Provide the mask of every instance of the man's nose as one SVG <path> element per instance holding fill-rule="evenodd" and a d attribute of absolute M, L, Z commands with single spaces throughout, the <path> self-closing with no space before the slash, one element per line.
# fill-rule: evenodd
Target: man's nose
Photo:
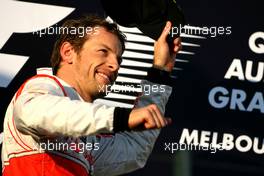
<path fill-rule="evenodd" d="M 115 57 L 111 58 L 108 60 L 108 66 L 111 70 L 112 71 L 117 71 L 120 67 L 119 62 L 118 64 L 118 59 Z"/>

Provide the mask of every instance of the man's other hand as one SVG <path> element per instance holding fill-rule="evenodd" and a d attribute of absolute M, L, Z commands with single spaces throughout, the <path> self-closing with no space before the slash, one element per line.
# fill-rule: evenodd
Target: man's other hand
<path fill-rule="evenodd" d="M 146 107 L 133 109 L 130 114 L 129 117 L 128 125 L 130 129 L 135 130 L 153 129 L 158 128 L 162 128 L 170 124 L 172 120 L 169 118 L 165 118 L 161 113 L 159 109 L 156 104 L 152 104 L 147 106 Z"/>
<path fill-rule="evenodd" d="M 159 38 L 154 44 L 154 57 L 153 66 L 157 68 L 171 72 L 174 66 L 176 55 L 181 49 L 182 48 L 181 43 L 181 38 L 179 37 L 175 39 L 174 39 L 172 43 L 168 43 L 167 40 L 166 40 L 169 34 L 172 27 L 172 24 L 169 20 L 166 24 L 164 29 Z"/>

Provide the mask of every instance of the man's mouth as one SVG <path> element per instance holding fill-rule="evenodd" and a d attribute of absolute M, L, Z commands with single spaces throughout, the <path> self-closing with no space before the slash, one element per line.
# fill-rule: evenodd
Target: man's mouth
<path fill-rule="evenodd" d="M 112 83 L 113 80 L 110 73 L 107 73 L 96 71 L 96 75 L 100 82 L 103 82 L 104 84 L 108 84 Z"/>

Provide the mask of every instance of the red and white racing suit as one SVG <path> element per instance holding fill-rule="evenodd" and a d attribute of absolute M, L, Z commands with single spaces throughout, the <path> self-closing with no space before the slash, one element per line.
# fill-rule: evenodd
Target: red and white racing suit
<path fill-rule="evenodd" d="M 38 74 L 24 83 L 14 96 L 7 110 L 4 121 L 4 138 L 2 150 L 2 171 L 4 176 L 27 176 L 36 175 L 55 176 L 59 175 L 70 176 L 86 176 L 90 175 L 103 176 L 117 175 L 133 171 L 144 166 L 158 136 L 160 130 L 148 130 L 139 132 L 127 131 L 113 133 L 115 108 L 98 103 L 94 103 L 84 102 L 80 96 L 72 87 L 62 80 L 50 73 L 46 74 Z M 142 107 L 152 103 L 157 105 L 162 113 L 164 113 L 166 104 L 171 93 L 171 87 L 164 85 L 165 92 L 151 92 L 151 95 L 143 95 L 138 98 L 136 107 Z M 55 144 L 62 144 L 69 147 L 57 149 Z M 143 80 L 142 85 L 152 85 L 155 83 Z M 88 145 L 89 146 L 81 149 L 79 147 L 83 147 Z M 50 145 L 52 149 L 46 149 Z M 109 133 L 106 135 L 101 135 L 105 133 Z"/>

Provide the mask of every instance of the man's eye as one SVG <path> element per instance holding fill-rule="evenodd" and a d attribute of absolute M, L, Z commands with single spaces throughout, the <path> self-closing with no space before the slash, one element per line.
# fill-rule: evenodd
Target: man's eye
<path fill-rule="evenodd" d="M 105 49 L 101 49 L 98 51 L 105 53 L 107 53 L 107 50 Z"/>

